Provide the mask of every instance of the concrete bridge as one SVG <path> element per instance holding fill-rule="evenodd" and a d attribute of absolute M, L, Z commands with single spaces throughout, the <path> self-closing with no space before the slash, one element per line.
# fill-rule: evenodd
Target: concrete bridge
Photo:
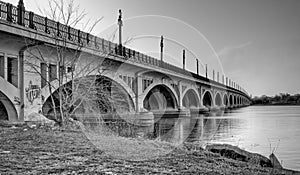
<path fill-rule="evenodd" d="M 204 112 L 208 110 L 222 110 L 250 105 L 250 98 L 245 90 L 223 75 L 210 79 L 197 73 L 190 72 L 186 70 L 167 63 L 149 56 L 81 31 L 51 20 L 33 13 L 26 11 L 22 0 L 20 0 L 18 6 L 0 1 L 0 119 L 15 122 L 22 122 L 29 115 L 33 113 L 43 113 L 47 115 L 51 109 L 47 108 L 50 94 L 48 85 L 44 81 L 49 81 L 53 87 L 58 88 L 58 84 L 57 79 L 59 75 L 59 70 L 63 69 L 67 74 L 71 74 L 74 69 L 66 63 L 61 68 L 55 60 L 55 52 L 57 46 L 68 48 L 68 54 L 70 58 L 80 45 L 80 61 L 76 66 L 83 67 L 93 62 L 93 64 L 101 67 L 106 68 L 108 64 L 114 63 L 109 72 L 104 75 L 109 82 L 115 86 L 115 92 L 122 92 L 121 98 L 126 100 L 126 104 L 119 110 L 134 113 L 149 111 L 156 113 L 177 112 L 188 110 L 194 112 Z M 44 55 L 43 62 L 32 57 L 32 52 L 36 52 L 36 48 Z M 28 62 L 34 62 L 36 72 L 32 71 L 33 67 L 28 66 Z M 93 71 L 88 75 L 97 77 L 97 72 Z M 68 78 L 64 83 L 68 84 Z M 69 57 L 66 62 L 71 61 Z"/>

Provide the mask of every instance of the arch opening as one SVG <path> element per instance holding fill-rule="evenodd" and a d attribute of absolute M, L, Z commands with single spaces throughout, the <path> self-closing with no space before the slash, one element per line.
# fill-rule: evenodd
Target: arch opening
<path fill-rule="evenodd" d="M 223 104 L 226 106 L 230 105 L 229 104 L 228 101 L 228 97 L 225 93 L 223 100 Z"/>
<path fill-rule="evenodd" d="M 113 80 L 107 77 L 103 76 L 89 76 L 74 81 L 74 85 L 72 85 L 72 82 L 68 82 L 59 89 L 53 92 L 45 101 L 42 108 L 42 113 L 49 118 L 60 122 L 59 109 L 60 103 L 59 92 L 62 91 L 61 96 L 64 101 L 63 105 L 64 113 L 83 115 L 85 116 L 89 114 L 102 114 L 130 112 L 134 110 L 134 104 L 132 99 L 127 91 L 119 84 Z M 57 119 L 54 117 L 56 112 Z"/>
<path fill-rule="evenodd" d="M 212 105 L 212 96 L 211 95 L 208 91 L 204 93 L 206 94 L 203 95 L 203 105 L 206 107 L 210 108 Z"/>
<path fill-rule="evenodd" d="M 215 99 L 215 103 L 217 106 L 221 106 L 222 105 L 222 101 L 221 97 L 219 93 L 217 93 Z"/>
<path fill-rule="evenodd" d="M 157 110 L 176 109 L 177 109 L 177 104 L 175 96 L 172 92 L 167 86 L 163 85 L 156 85 L 149 91 L 145 98 L 143 102 L 143 107 L 149 111 Z"/>
<path fill-rule="evenodd" d="M 232 106 L 234 102 L 233 101 L 233 96 L 231 95 L 230 94 L 229 101 L 230 106 Z"/>
<path fill-rule="evenodd" d="M 0 101 L 0 120 L 6 120 L 10 119 L 8 118 L 8 114 L 6 109 L 3 103 Z"/>
<path fill-rule="evenodd" d="M 189 89 L 185 94 L 182 101 L 182 105 L 187 108 L 195 108 L 199 106 L 199 98 L 198 100 L 197 95 L 195 91 L 191 89 Z"/>
<path fill-rule="evenodd" d="M 237 103 L 237 97 L 235 95 L 233 99 L 233 104 L 236 105 Z"/>
<path fill-rule="evenodd" d="M 0 120 L 1 120 L 17 121 L 18 119 L 18 115 L 13 103 L 10 100 L 5 94 L 0 91 Z"/>

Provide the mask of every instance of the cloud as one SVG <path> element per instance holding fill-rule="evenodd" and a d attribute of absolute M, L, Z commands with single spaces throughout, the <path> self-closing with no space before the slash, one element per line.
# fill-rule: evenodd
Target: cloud
<path fill-rule="evenodd" d="M 230 74 L 235 71 L 242 69 L 240 68 L 244 69 L 248 66 L 247 63 L 250 60 L 246 59 L 252 54 L 246 51 L 250 50 L 249 49 L 248 46 L 252 45 L 252 42 L 248 41 L 250 42 L 243 43 L 239 45 L 231 46 L 227 46 L 217 52 L 217 54 L 220 60 L 225 72 Z"/>
<path fill-rule="evenodd" d="M 234 58 L 240 54 L 242 54 L 243 53 L 245 48 L 253 43 L 249 41 L 249 42 L 244 43 L 239 45 L 233 46 L 226 46 L 218 52 L 217 53 L 218 56 L 222 59 L 222 58 L 226 58 L 230 56 L 230 57 L 234 57 Z"/>

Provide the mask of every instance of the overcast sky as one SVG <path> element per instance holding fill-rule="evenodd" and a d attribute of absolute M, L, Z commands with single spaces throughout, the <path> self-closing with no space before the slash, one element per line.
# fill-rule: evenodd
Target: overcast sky
<path fill-rule="evenodd" d="M 187 49 L 187 69 L 195 72 L 195 56 L 204 64 L 208 64 L 210 73 L 213 69 L 229 77 L 246 89 L 251 95 L 273 95 L 282 92 L 293 93 L 300 93 L 300 0 L 180 0 L 83 0 L 77 0 L 76 3 L 80 4 L 80 8 L 87 12 L 87 19 L 94 20 L 103 16 L 103 20 L 95 27 L 94 34 L 109 39 L 117 28 L 118 9 L 122 9 L 124 20 L 123 30 L 124 34 L 124 39 L 131 38 L 127 45 L 150 55 L 158 57 L 160 34 L 165 36 L 165 60 L 178 66 L 182 66 L 182 49 Z M 26 9 L 38 12 L 37 7 L 47 8 L 47 0 L 24 0 Z M 17 4 L 18 0 L 11 0 L 12 4 Z M 200 67 L 202 75 L 205 69 Z"/>

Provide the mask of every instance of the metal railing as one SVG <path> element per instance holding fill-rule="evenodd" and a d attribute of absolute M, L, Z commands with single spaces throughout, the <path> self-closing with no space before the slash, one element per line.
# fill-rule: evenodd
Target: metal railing
<path fill-rule="evenodd" d="M 0 19 L 13 23 L 21 25 L 27 28 L 30 28 L 39 32 L 42 32 L 59 39 L 64 39 L 64 40 L 72 43 L 79 44 L 91 49 L 95 49 L 112 55 L 117 55 L 125 60 L 127 60 L 138 63 L 143 64 L 159 67 L 184 74 L 192 73 L 173 65 L 154 58 L 150 56 L 143 54 L 125 47 L 90 34 L 52 20 L 42 16 L 38 15 L 33 12 L 26 11 L 24 6 L 20 6 L 16 7 L 11 4 L 0 1 Z M 243 93 L 249 96 L 245 90 L 241 88 L 237 88 L 232 85 L 223 83 L 222 84 L 225 86 L 230 87 Z M 205 78 L 203 77 L 199 75 L 199 77 Z"/>

